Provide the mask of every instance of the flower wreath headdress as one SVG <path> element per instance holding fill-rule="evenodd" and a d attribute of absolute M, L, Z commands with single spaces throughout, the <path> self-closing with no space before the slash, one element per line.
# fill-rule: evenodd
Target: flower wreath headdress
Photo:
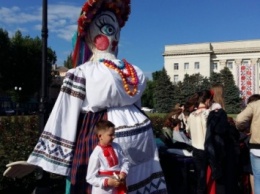
<path fill-rule="evenodd" d="M 113 12 L 116 16 L 119 23 L 119 26 L 122 28 L 127 20 L 131 10 L 130 9 L 130 0 L 90 0 L 86 1 L 82 8 L 81 13 L 78 20 L 78 27 L 77 32 L 74 36 L 73 38 L 74 50 L 72 56 L 73 66 L 75 67 L 85 62 L 90 58 L 92 54 L 85 41 L 86 32 L 90 24 L 96 15 L 102 11 L 104 11 L 108 10 Z"/>

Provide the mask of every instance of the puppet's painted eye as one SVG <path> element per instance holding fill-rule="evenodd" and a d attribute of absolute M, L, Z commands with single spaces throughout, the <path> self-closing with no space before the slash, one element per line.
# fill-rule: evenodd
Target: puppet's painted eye
<path fill-rule="evenodd" d="M 115 29 L 112 25 L 108 24 L 105 24 L 105 25 L 100 28 L 102 29 L 100 29 L 102 33 L 108 36 L 111 36 L 115 34 Z"/>

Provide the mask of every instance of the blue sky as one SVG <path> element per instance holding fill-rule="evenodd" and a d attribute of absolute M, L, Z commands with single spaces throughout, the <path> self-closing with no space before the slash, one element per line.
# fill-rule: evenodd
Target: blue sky
<path fill-rule="evenodd" d="M 119 50 L 119 58 L 125 58 L 131 63 L 138 66 L 150 77 L 151 73 L 162 69 L 164 63 L 162 53 L 163 55 L 165 45 L 210 42 L 232 41 L 237 40 L 251 40 L 260 38 L 260 27 L 259 23 L 260 19 L 260 0 L 155 0 L 132 0 L 132 11 L 126 26 L 122 29 Z M 76 29 L 77 20 L 81 7 L 85 1 L 81 0 L 48 0 L 48 29 L 49 33 L 48 40 L 48 46 L 52 48 L 57 54 L 57 64 L 62 66 L 64 61 L 72 50 L 71 38 Z M 42 15 L 41 11 L 42 1 L 38 0 L 0 0 L 0 28 L 6 29 L 11 37 L 17 30 L 21 31 L 23 35 L 36 36 L 41 37 L 41 33 Z"/>

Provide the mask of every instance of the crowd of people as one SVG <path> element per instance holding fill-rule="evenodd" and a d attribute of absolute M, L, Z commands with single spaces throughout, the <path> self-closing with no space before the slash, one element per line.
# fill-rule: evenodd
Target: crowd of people
<path fill-rule="evenodd" d="M 192 157 L 195 169 L 196 181 L 196 194 L 240 194 L 238 193 L 256 194 L 260 193 L 260 180 L 258 174 L 260 168 L 258 164 L 260 154 L 259 150 L 260 146 L 260 137 L 257 129 L 260 125 L 259 114 L 260 113 L 259 104 L 260 94 L 251 95 L 248 99 L 246 108 L 234 118 L 229 117 L 225 110 L 225 105 L 223 95 L 224 93 L 222 84 L 216 84 L 209 90 L 205 90 L 197 92 L 190 96 L 183 106 L 175 106 L 166 119 L 159 137 L 167 147 L 167 153 Z M 244 180 L 250 178 L 251 185 L 245 185 Z M 190 154 L 184 154 L 187 150 L 187 146 Z M 186 145 L 179 146 L 180 142 Z M 242 187 L 248 187 L 247 191 Z M 180 132 L 176 136 L 176 131 Z"/>

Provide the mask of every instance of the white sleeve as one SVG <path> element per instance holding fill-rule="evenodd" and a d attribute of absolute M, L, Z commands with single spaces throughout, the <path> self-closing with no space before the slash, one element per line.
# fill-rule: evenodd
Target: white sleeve
<path fill-rule="evenodd" d="M 42 133 L 32 153 L 28 158 L 27 162 L 34 165 L 42 167 L 46 171 L 67 176 L 70 172 L 70 166 L 72 159 L 73 152 L 75 145 L 75 140 L 77 132 L 77 128 L 78 120 L 82 105 L 83 101 L 85 98 L 85 79 L 83 73 L 80 69 L 70 69 L 67 73 L 55 104 Z"/>
<path fill-rule="evenodd" d="M 250 126 L 250 123 L 253 117 L 253 107 L 251 103 L 243 110 L 243 111 L 238 114 L 235 120 L 235 123 L 238 130 L 244 130 Z"/>
<path fill-rule="evenodd" d="M 98 157 L 98 150 L 96 149 L 95 148 L 91 155 L 89 159 L 88 167 L 87 172 L 86 181 L 90 184 L 95 187 L 103 187 L 104 185 L 104 177 L 98 177 L 98 172 L 100 168 L 100 161 Z"/>

